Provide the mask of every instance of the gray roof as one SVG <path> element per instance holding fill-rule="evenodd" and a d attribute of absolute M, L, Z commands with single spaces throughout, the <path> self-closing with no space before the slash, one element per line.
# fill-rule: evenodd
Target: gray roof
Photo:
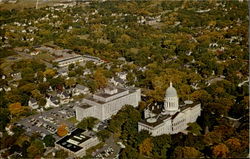
<path fill-rule="evenodd" d="M 114 80 L 119 83 L 124 84 L 126 82 L 124 80 L 118 77 L 115 77 Z"/>
<path fill-rule="evenodd" d="M 158 114 L 155 116 L 158 116 L 157 121 L 152 123 L 147 122 L 147 119 L 149 118 L 141 120 L 140 122 L 147 125 L 154 127 L 158 126 L 158 125 L 163 123 L 164 120 L 169 119 L 167 118 L 173 119 L 177 116 L 179 115 L 177 114 L 183 113 L 183 111 L 189 108 L 192 108 L 198 105 L 200 103 L 193 103 L 191 104 L 185 104 L 184 106 L 180 107 L 180 112 L 176 112 L 176 113 L 172 115 L 166 114 L 167 115 L 161 114 L 158 110 L 152 111 L 156 114 Z"/>
<path fill-rule="evenodd" d="M 67 97 L 71 96 L 66 92 L 61 93 L 66 97 Z"/>
<path fill-rule="evenodd" d="M 50 99 L 52 103 L 57 104 L 61 103 L 59 102 L 59 98 L 57 97 L 51 97 Z"/>
<path fill-rule="evenodd" d="M 36 103 L 37 102 L 35 98 L 31 98 L 30 101 L 32 103 Z"/>
<path fill-rule="evenodd" d="M 77 84 L 75 88 L 82 90 L 86 89 L 88 87 L 82 86 L 84 85 Z"/>

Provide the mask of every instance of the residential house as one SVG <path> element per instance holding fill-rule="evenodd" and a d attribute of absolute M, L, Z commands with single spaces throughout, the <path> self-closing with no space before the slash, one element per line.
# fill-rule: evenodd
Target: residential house
<path fill-rule="evenodd" d="M 48 98 L 46 98 L 47 104 L 46 102 L 45 108 L 50 108 L 51 106 L 54 107 L 59 107 L 60 102 L 60 98 L 56 96 L 52 96 Z"/>
<path fill-rule="evenodd" d="M 74 97 L 75 96 L 82 94 L 86 94 L 89 93 L 89 88 L 83 85 L 79 84 L 77 84 L 75 88 L 74 88 L 72 93 Z"/>
<path fill-rule="evenodd" d="M 12 80 L 21 80 L 22 79 L 21 74 L 21 72 L 14 72 L 9 75 L 14 79 Z"/>
<path fill-rule="evenodd" d="M 70 102 L 70 95 L 65 91 L 60 94 L 58 94 L 58 96 L 60 99 L 60 104 L 66 104 Z"/>
<path fill-rule="evenodd" d="M 39 107 L 37 100 L 34 98 L 30 98 L 29 103 L 28 101 L 28 106 L 32 108 L 33 109 L 38 109 Z"/>

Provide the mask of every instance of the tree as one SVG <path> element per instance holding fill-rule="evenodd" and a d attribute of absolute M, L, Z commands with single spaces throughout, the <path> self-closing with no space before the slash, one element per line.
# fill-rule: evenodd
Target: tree
<path fill-rule="evenodd" d="M 75 65 L 73 63 L 68 66 L 68 70 L 71 71 L 74 69 Z"/>
<path fill-rule="evenodd" d="M 136 150 L 137 149 L 135 149 L 132 147 L 128 145 L 129 146 L 125 146 L 127 147 L 121 151 L 121 157 L 120 155 L 121 159 L 138 159 L 138 155 L 139 155 Z"/>
<path fill-rule="evenodd" d="M 52 69 L 47 69 L 44 71 L 44 75 L 47 77 L 51 78 L 56 75 L 55 74 L 56 72 Z"/>
<path fill-rule="evenodd" d="M 28 157 L 32 158 L 39 157 L 37 156 L 41 157 L 43 154 L 44 150 L 44 146 L 42 141 L 37 139 L 33 141 L 32 141 L 30 146 L 29 146 L 27 150 L 28 154 Z"/>
<path fill-rule="evenodd" d="M 196 101 L 202 102 L 203 103 L 207 102 L 211 100 L 211 96 L 207 91 L 203 90 L 198 90 L 194 92 L 191 94 L 192 99 Z"/>
<path fill-rule="evenodd" d="M 233 155 L 235 154 L 231 154 L 235 152 L 240 152 L 242 149 L 241 144 L 239 139 L 233 137 L 229 139 L 225 142 L 225 143 L 228 148 L 229 148 L 231 156 L 232 155 Z M 236 155 L 235 157 L 237 157 Z"/>
<path fill-rule="evenodd" d="M 105 88 L 107 85 L 108 80 L 107 79 L 104 75 L 104 73 L 102 69 L 97 69 L 94 74 L 93 77 L 94 75 L 94 81 L 96 82 L 97 86 L 97 88 Z"/>
<path fill-rule="evenodd" d="M 111 133 L 111 132 L 105 129 L 103 130 L 102 130 L 98 132 L 97 133 L 97 137 L 100 139 L 98 140 L 104 141 L 110 137 Z"/>
<path fill-rule="evenodd" d="M 48 101 L 44 98 L 40 98 L 38 102 L 38 104 L 41 108 L 41 106 L 45 106 L 47 102 Z"/>
<path fill-rule="evenodd" d="M 143 154 L 149 156 L 151 154 L 153 147 L 153 143 L 151 142 L 151 138 L 147 138 L 140 144 L 139 145 L 139 150 L 140 154 Z"/>
<path fill-rule="evenodd" d="M 45 94 L 49 88 L 50 84 L 49 82 L 42 82 L 44 83 L 39 83 L 38 86 L 39 91 L 43 94 Z"/>
<path fill-rule="evenodd" d="M 204 141 L 207 145 L 211 145 L 221 143 L 222 141 L 222 134 L 219 132 L 211 131 L 213 132 L 208 132 L 208 133 L 204 135 Z"/>
<path fill-rule="evenodd" d="M 193 147 L 186 147 L 188 146 L 183 147 L 177 146 L 174 151 L 174 157 L 177 158 L 198 158 L 200 156 L 200 152 Z"/>
<path fill-rule="evenodd" d="M 55 157 L 60 159 L 67 158 L 68 157 L 68 153 L 63 150 L 58 150 L 57 152 L 56 150 Z"/>
<path fill-rule="evenodd" d="M 31 91 L 32 96 L 38 100 L 42 97 L 42 95 L 39 90 L 35 89 L 36 90 Z"/>
<path fill-rule="evenodd" d="M 42 71 L 38 71 L 40 72 L 37 72 L 37 80 L 40 82 L 42 82 L 44 78 L 44 73 Z"/>
<path fill-rule="evenodd" d="M 152 152 L 154 157 L 157 158 L 167 158 L 167 152 L 168 150 L 171 146 L 171 136 L 169 135 L 163 134 L 165 135 L 158 136 L 153 138 L 153 146 L 154 144 Z"/>
<path fill-rule="evenodd" d="M 214 146 L 212 150 L 213 155 L 216 157 L 224 158 L 228 156 L 226 155 L 230 152 L 229 151 L 228 147 L 224 144 L 221 144 Z"/>
<path fill-rule="evenodd" d="M 10 121 L 10 115 L 9 117 L 10 111 L 9 113 L 8 109 L 4 108 L 0 108 L 0 131 L 4 131 L 5 129 L 5 128 Z"/>
<path fill-rule="evenodd" d="M 78 123 L 77 128 L 83 129 L 87 129 L 91 130 L 98 121 L 99 120 L 93 117 L 86 117 L 88 118 L 83 118 L 81 122 Z"/>
<path fill-rule="evenodd" d="M 27 94 L 31 94 L 29 93 L 36 89 L 37 85 L 36 87 L 36 84 L 32 83 L 27 83 L 29 84 L 26 84 L 20 87 L 20 90 L 25 93 Z"/>
<path fill-rule="evenodd" d="M 71 87 L 75 85 L 76 83 L 75 79 L 74 78 L 70 78 L 65 81 L 65 85 L 68 87 Z"/>
<path fill-rule="evenodd" d="M 195 135 L 200 135 L 202 130 L 202 128 L 196 123 L 188 123 L 188 127 L 189 126 L 187 129 L 189 132 Z"/>
<path fill-rule="evenodd" d="M 21 148 L 20 146 L 15 144 L 16 145 L 12 145 L 9 151 L 10 151 L 11 155 L 12 154 L 15 152 L 20 152 Z"/>
<path fill-rule="evenodd" d="M 68 128 L 65 124 L 61 124 L 57 129 L 57 134 L 61 137 L 66 136 L 68 133 Z"/>
<path fill-rule="evenodd" d="M 24 112 L 25 108 L 25 107 L 20 105 L 22 104 L 18 102 L 16 103 L 10 104 L 9 106 L 9 110 L 12 115 L 17 116 Z"/>
<path fill-rule="evenodd" d="M 51 135 L 46 135 L 43 140 L 43 142 L 44 142 L 46 147 L 54 147 L 55 146 L 54 141 L 55 143 L 55 138 Z"/>

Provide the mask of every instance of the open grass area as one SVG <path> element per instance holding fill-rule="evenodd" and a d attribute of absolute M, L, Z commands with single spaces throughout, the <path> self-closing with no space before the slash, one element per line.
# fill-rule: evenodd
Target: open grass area
<path fill-rule="evenodd" d="M 12 72 L 11 66 L 13 63 L 13 62 L 5 60 L 1 65 L 0 63 L 0 68 L 3 70 L 4 74 L 8 75 L 9 74 Z"/>
<path fill-rule="evenodd" d="M 48 62 L 54 60 L 55 58 L 51 55 L 49 54 L 51 53 L 41 53 L 37 55 L 36 58 L 36 59 L 40 59 Z"/>

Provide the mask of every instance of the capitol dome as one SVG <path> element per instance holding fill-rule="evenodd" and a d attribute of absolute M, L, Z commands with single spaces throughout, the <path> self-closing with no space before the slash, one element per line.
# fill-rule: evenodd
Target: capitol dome
<path fill-rule="evenodd" d="M 177 93 L 176 89 L 172 86 L 172 82 L 170 82 L 170 87 L 167 88 L 165 96 L 168 97 L 177 97 Z"/>

